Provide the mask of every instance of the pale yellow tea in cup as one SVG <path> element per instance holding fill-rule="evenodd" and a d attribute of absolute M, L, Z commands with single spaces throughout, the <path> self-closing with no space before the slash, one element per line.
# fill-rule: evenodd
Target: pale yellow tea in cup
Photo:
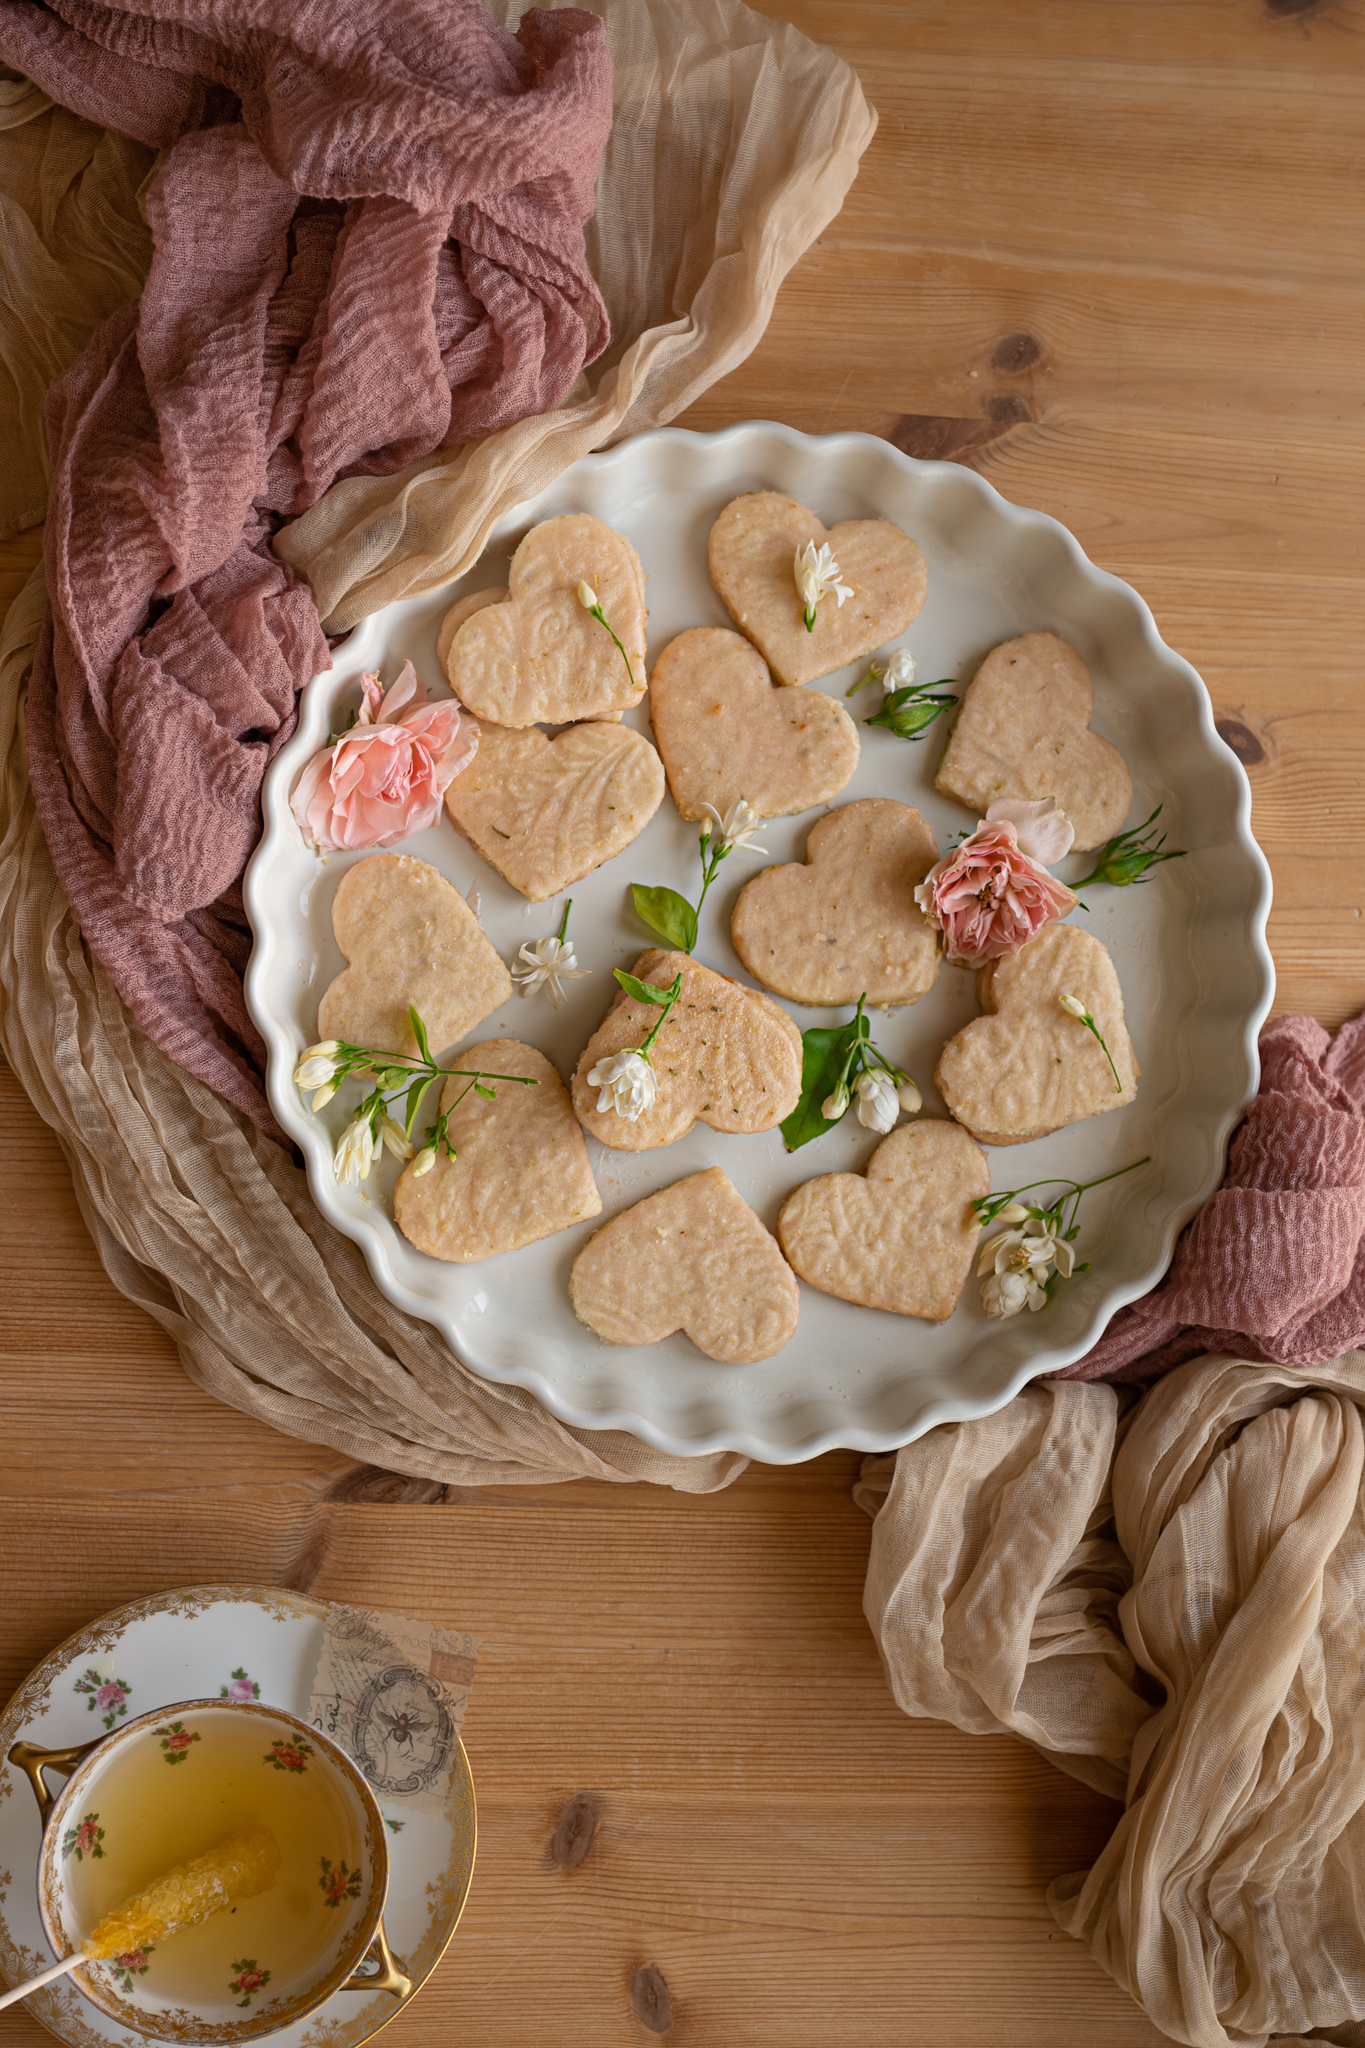
<path fill-rule="evenodd" d="M 107 1914 L 132 1902 L 131 1945 L 89 1969 L 101 2005 L 110 1988 L 133 2005 L 238 2015 L 280 2014 L 354 1961 L 346 1934 L 371 1913 L 385 1847 L 374 1839 L 377 1811 L 330 1744 L 265 1708 L 190 1706 L 120 1732 L 82 1796 L 62 1814 L 53 1859 L 60 1871 L 62 1925 L 75 1942 L 90 1938 Z M 137 1896 L 245 1829 L 268 1830 L 279 1850 L 278 1871 L 269 1887 L 166 1935 L 165 1885 L 146 1916 L 136 1912 Z"/>

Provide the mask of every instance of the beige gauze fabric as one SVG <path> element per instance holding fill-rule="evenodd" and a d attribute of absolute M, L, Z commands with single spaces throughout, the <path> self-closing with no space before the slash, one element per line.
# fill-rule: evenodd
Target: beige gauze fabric
<path fill-rule="evenodd" d="M 390 1470 L 461 1484 L 571 1479 L 648 1480 L 696 1493 L 726 1486 L 747 1463 L 737 1455 L 671 1459 L 618 1432 L 566 1429 L 520 1390 L 495 1386 L 462 1367 L 431 1327 L 396 1312 L 374 1286 L 358 1249 L 323 1221 L 289 1157 L 157 1050 L 132 1022 L 83 940 L 56 880 L 29 791 L 22 744 L 22 692 L 43 609 L 37 574 L 10 612 L 0 652 L 0 1045 L 68 1157 L 83 1214 L 114 1283 L 173 1334 L 188 1373 L 209 1392 L 282 1430 Z M 396 597 L 440 584 L 474 559 L 494 519 L 592 447 L 665 421 L 741 360 L 760 337 L 784 274 L 839 208 L 876 123 L 849 68 L 783 23 L 764 20 L 733 0 L 602 0 L 616 71 L 616 113 L 589 248 L 612 315 L 613 349 L 559 410 L 397 476 L 337 485 L 280 548 L 307 573 L 335 632 Z M 521 7 L 494 10 L 515 26 Z"/>
<path fill-rule="evenodd" d="M 1365 1352 L 1304 1369 L 1212 1356 L 1170 1373 L 1141 1396 L 1098 1383 L 1039 1382 L 990 1418 L 939 1428 L 892 1457 L 866 1460 L 856 1497 L 876 1517 L 864 1603 L 898 1705 L 979 1733 L 1016 1733 L 1126 1808 L 1093 1870 L 1059 1877 L 1047 1893 L 1051 1911 L 1172 2039 L 1203 2048 L 1365 2038 L 1365 1773 Z"/>
<path fill-rule="evenodd" d="M 327 633 L 343 632 L 387 602 L 428 591 L 474 565 L 497 519 L 539 492 L 578 457 L 670 420 L 748 356 L 766 327 L 779 286 L 790 268 L 838 211 L 876 123 L 848 66 L 789 26 L 729 0 L 587 0 L 606 23 L 615 76 L 613 124 L 600 177 L 598 212 L 587 228 L 588 257 L 611 316 L 612 343 L 561 406 L 454 452 L 439 452 L 390 476 L 342 481 L 276 539 L 274 551 L 309 579 Z M 494 17 L 514 29 L 525 9 L 524 0 L 493 0 Z"/>
<path fill-rule="evenodd" d="M 49 382 L 75 360 L 102 320 L 140 294 L 153 246 L 138 206 L 138 194 L 156 160 L 154 151 L 53 104 L 37 87 L 0 64 L 0 419 L 6 424 L 4 461 L 0 468 L 0 540 L 40 523 L 45 514 L 50 477 L 43 408 Z"/>

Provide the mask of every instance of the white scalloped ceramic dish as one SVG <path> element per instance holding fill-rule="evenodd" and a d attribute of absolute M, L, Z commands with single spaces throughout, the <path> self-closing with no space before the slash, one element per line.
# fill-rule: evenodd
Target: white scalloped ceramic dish
<path fill-rule="evenodd" d="M 1271 877 L 1250 830 L 1250 794 L 1243 770 L 1216 734 L 1208 694 L 1196 672 L 1161 641 L 1148 608 L 1128 585 L 1095 567 L 1056 520 L 1011 505 L 975 473 L 954 464 L 916 461 L 866 435 L 810 436 L 756 422 L 708 436 L 664 429 L 581 461 L 497 528 L 477 569 L 439 593 L 393 605 L 362 624 L 304 693 L 299 729 L 274 762 L 264 789 L 265 834 L 246 877 L 246 903 L 256 937 L 246 994 L 269 1051 L 269 1098 L 280 1124 L 303 1149 L 312 1193 L 325 1215 L 362 1246 L 377 1284 L 398 1307 L 433 1322 L 472 1369 L 529 1390 L 566 1423 L 628 1430 L 661 1450 L 686 1456 L 729 1447 L 770 1462 L 797 1462 L 833 1448 L 893 1449 L 938 1423 L 992 1412 L 1028 1381 L 1082 1357 L 1118 1307 L 1149 1291 L 1168 1263 L 1177 1233 L 1219 1182 L 1228 1134 L 1258 1084 L 1257 1036 L 1274 988 L 1265 935 Z M 1080 1250 L 1093 1270 L 1060 1289 L 1044 1311 L 989 1324 L 972 1282 L 942 1327 L 855 1307 L 803 1286 L 800 1329 L 777 1357 L 740 1370 L 712 1363 L 680 1336 L 649 1348 L 610 1348 L 576 1322 L 566 1294 L 571 1262 L 600 1221 L 687 1173 L 719 1163 L 770 1228 L 789 1189 L 814 1174 L 861 1168 L 876 1143 L 853 1119 L 791 1156 L 778 1135 L 722 1137 L 699 1125 L 677 1144 L 641 1155 L 588 1148 L 603 1200 L 603 1218 L 481 1265 L 451 1266 L 419 1254 L 391 1223 L 392 1163 L 358 1190 L 335 1181 L 330 1152 L 358 1083 L 315 1119 L 290 1080 L 299 1049 L 314 1039 L 318 998 L 343 961 L 330 931 L 330 899 L 354 855 L 320 860 L 305 848 L 288 806 L 297 773 L 359 698 L 358 674 L 412 657 L 435 694 L 446 693 L 433 648 L 441 617 L 457 595 L 503 579 L 511 550 L 532 523 L 559 511 L 591 511 L 634 541 L 650 579 L 650 660 L 684 626 L 730 622 L 706 575 L 706 534 L 724 503 L 754 487 L 787 490 L 827 522 L 883 514 L 915 536 L 930 563 L 929 599 L 906 636 L 921 678 L 968 677 L 991 645 L 1025 630 L 1053 628 L 1079 649 L 1095 676 L 1098 729 L 1121 747 L 1135 779 L 1135 822 L 1161 801 L 1170 845 L 1190 849 L 1138 889 L 1093 889 L 1078 920 L 1105 941 L 1118 969 L 1144 1080 L 1132 1107 L 989 1156 L 997 1188 L 1056 1174 L 1087 1180 L 1150 1153 L 1152 1165 L 1086 1197 Z M 668 800 L 631 848 L 571 890 L 577 956 L 594 970 L 557 1013 L 544 996 L 512 999 L 471 1036 L 515 1036 L 539 1046 L 567 1076 L 611 996 L 610 972 L 652 942 L 628 908 L 632 879 L 696 891 L 696 835 Z M 402 849 L 435 864 L 464 892 L 478 883 L 483 924 L 503 956 L 558 927 L 563 899 L 528 906 L 444 820 Z M 940 726 L 918 745 L 865 729 L 859 771 L 839 800 L 891 795 L 919 806 L 942 843 L 975 820 L 932 787 L 944 737 Z M 930 1080 L 943 1040 L 976 1012 L 973 975 L 947 968 L 920 1004 L 873 1019 L 876 1042 L 922 1083 L 928 1115 L 944 1113 Z M 735 893 L 760 862 L 736 852 L 707 902 L 697 956 L 746 982 L 727 931 Z M 764 825 L 771 860 L 801 858 L 814 812 Z M 802 1029 L 846 1015 L 788 1006 Z M 857 671 L 840 671 L 817 686 L 841 697 Z M 647 731 L 648 699 L 630 719 Z"/>

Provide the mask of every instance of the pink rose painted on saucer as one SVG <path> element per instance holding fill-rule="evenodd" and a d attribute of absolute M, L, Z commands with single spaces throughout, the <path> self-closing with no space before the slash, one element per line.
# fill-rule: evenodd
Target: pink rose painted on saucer
<path fill-rule="evenodd" d="M 1070 851 L 1075 832 L 1052 798 L 1041 802 L 1000 798 L 988 808 L 986 819 L 954 850 L 939 861 L 915 890 L 915 900 L 932 925 L 942 932 L 946 959 L 953 964 L 976 967 L 1016 951 L 1051 922 L 1068 914 L 1079 899 L 1046 870 Z"/>
<path fill-rule="evenodd" d="M 308 844 L 320 852 L 388 847 L 436 823 L 448 785 L 473 760 L 479 741 L 479 725 L 453 698 L 429 704 L 425 685 L 407 661 L 386 693 L 375 674 L 362 675 L 362 703 L 356 723 L 307 763 L 293 793 L 290 806 Z"/>

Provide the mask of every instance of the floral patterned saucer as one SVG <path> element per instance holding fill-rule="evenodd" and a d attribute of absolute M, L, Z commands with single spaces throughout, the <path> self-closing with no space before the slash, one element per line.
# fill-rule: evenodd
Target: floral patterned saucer
<path fill-rule="evenodd" d="M 0 1760 L 19 1739 L 54 1749 L 88 1742 L 132 1716 L 192 1697 L 258 1701 L 306 1718 L 328 1604 L 291 1592 L 234 1585 L 176 1589 L 117 1608 L 59 1646 L 22 1683 L 0 1719 Z M 472 1876 L 476 1841 L 475 1798 L 467 1759 L 461 1745 L 447 1810 L 440 1816 L 381 1801 L 390 1841 L 390 1880 L 385 1929 L 417 1992 L 435 1967 L 457 1927 Z M 0 1972 L 9 1985 L 39 1972 L 51 1960 L 39 1918 L 36 1883 L 40 1836 L 39 1814 L 20 1769 L 0 1762 Z M 356 2048 L 377 2033 L 404 2005 L 389 1993 L 342 1990 L 313 2015 L 270 2037 L 281 2048 Z M 72 1984 L 62 1980 L 28 1999 L 27 2007 L 52 2034 L 74 2048 L 143 2048 L 143 2038 L 96 2009 Z"/>

